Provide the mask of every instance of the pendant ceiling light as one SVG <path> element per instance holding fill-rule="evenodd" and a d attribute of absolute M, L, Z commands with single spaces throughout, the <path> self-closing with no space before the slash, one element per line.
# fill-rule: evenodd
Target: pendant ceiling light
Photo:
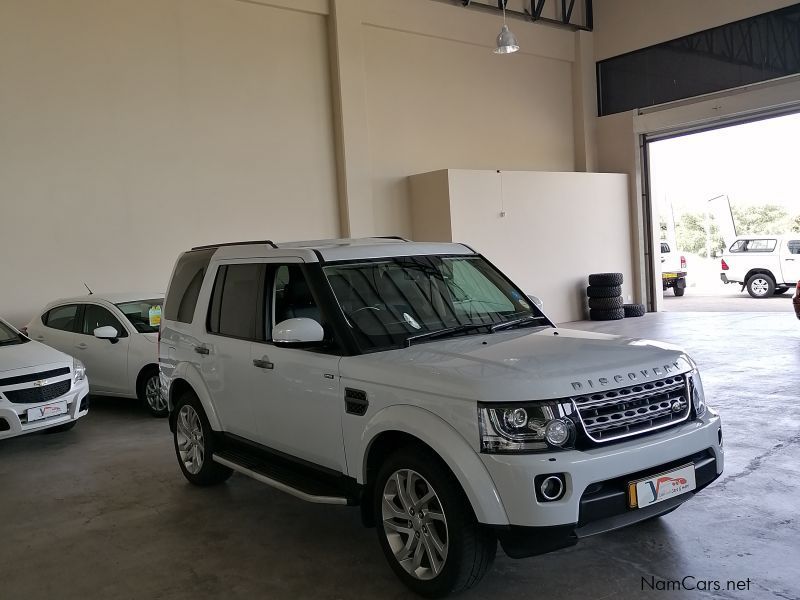
<path fill-rule="evenodd" d="M 507 0 L 500 0 L 500 4 L 503 12 L 503 24 L 497 38 L 497 46 L 494 51 L 495 54 L 509 54 L 519 51 L 519 46 L 517 40 L 514 34 L 511 32 L 506 23 L 506 17 L 505 10 Z"/>

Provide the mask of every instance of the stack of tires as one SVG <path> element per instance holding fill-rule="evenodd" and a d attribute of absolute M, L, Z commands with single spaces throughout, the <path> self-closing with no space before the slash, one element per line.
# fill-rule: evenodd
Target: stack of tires
<path fill-rule="evenodd" d="M 589 275 L 589 285 L 587 289 L 587 293 L 589 300 L 590 318 L 595 321 L 618 320 L 628 317 L 642 317 L 646 311 L 643 304 L 624 304 L 621 287 L 623 282 L 623 273 L 597 273 Z"/>

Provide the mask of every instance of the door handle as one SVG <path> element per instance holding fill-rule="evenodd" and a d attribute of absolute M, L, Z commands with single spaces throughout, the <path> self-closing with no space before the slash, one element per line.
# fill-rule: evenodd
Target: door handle
<path fill-rule="evenodd" d="M 194 349 L 195 352 L 202 355 L 209 355 L 210 351 L 207 347 L 203 346 L 195 346 Z"/>
<path fill-rule="evenodd" d="M 786 258 L 783 260 L 788 261 L 793 261 L 796 259 L 792 258 Z"/>
<path fill-rule="evenodd" d="M 265 359 L 254 359 L 252 362 L 255 367 L 265 369 L 273 369 L 275 364 Z"/>
<path fill-rule="evenodd" d="M 76 348 L 84 350 L 88 348 L 88 345 L 84 343 L 81 343 L 76 345 Z"/>

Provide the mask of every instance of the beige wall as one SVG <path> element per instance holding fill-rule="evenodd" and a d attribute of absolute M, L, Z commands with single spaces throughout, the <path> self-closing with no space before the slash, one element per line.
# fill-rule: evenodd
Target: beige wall
<path fill-rule="evenodd" d="M 626 301 L 631 301 L 633 290 L 633 272 L 627 176 L 614 174 L 477 170 L 444 170 L 412 177 L 414 238 L 423 240 L 464 242 L 475 248 L 505 272 L 528 293 L 535 294 L 543 300 L 546 312 L 555 322 L 567 322 L 586 318 L 586 288 L 588 274 L 594 272 L 623 272 L 625 279 L 623 291 Z"/>
<path fill-rule="evenodd" d="M 323 237 L 339 235 L 326 16 L 228 0 L 4 0 L 0 5 L 0 216 L 3 232 L 0 236 L 0 314 L 18 323 L 26 321 L 39 306 L 60 296 L 84 293 L 83 281 L 98 291 L 164 290 L 177 253 L 193 245 L 236 239 Z"/>
<path fill-rule="evenodd" d="M 797 0 L 594 0 L 594 39 L 596 60 L 600 60 L 700 31 L 794 4 Z"/>

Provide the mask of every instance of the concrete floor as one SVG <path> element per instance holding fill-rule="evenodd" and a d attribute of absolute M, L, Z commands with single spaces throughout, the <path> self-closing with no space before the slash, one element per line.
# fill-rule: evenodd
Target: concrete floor
<path fill-rule="evenodd" d="M 193 488 L 179 474 L 166 421 L 152 419 L 130 401 L 96 399 L 89 416 L 69 433 L 21 437 L 0 443 L 0 599 L 9 600 L 108 598 L 212 599 L 221 598 L 411 598 L 394 577 L 378 548 L 374 531 L 360 527 L 358 510 L 307 504 L 238 475 L 226 485 L 210 489 Z M 570 549 L 516 562 L 498 553 L 498 559 L 481 586 L 460 598 L 645 598 L 675 596 L 687 598 L 800 598 L 800 402 L 800 325 L 791 314 L 664 313 L 620 322 L 574 323 L 569 326 L 681 343 L 701 365 L 708 400 L 724 417 L 727 469 L 722 478 L 683 507 L 662 520 L 591 538 Z M 749 591 L 663 593 L 642 590 L 642 579 L 676 580 L 686 576 L 719 581 L 750 579 Z"/>

